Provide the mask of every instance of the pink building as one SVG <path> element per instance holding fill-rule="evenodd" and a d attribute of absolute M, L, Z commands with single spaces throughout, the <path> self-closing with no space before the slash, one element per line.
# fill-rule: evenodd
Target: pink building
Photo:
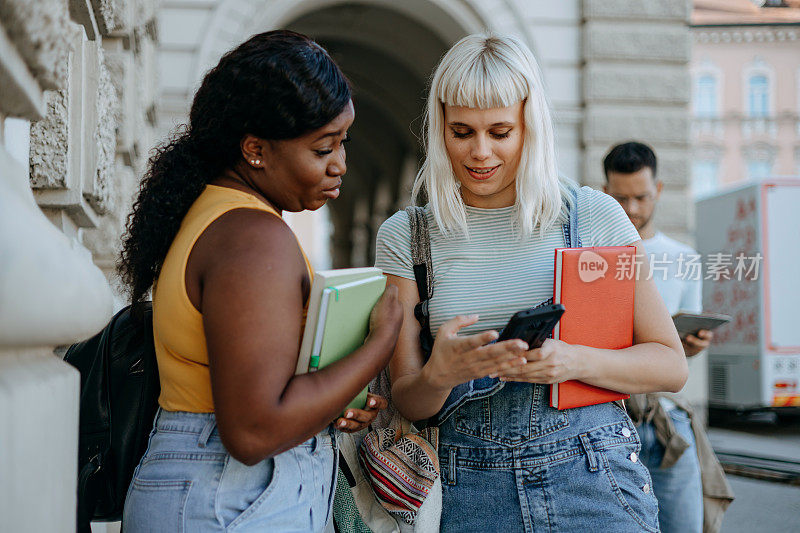
<path fill-rule="evenodd" d="M 691 22 L 693 45 L 691 66 L 692 84 L 692 191 L 695 197 L 710 193 L 729 184 L 771 176 L 800 176 L 800 0 L 695 0 Z"/>

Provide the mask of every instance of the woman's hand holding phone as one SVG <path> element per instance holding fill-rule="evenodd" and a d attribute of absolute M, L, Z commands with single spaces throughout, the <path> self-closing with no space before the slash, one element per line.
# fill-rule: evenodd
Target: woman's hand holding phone
<path fill-rule="evenodd" d="M 514 339 L 493 343 L 498 337 L 498 333 L 494 330 L 466 336 L 458 336 L 458 330 L 476 323 L 479 315 L 459 315 L 443 324 L 438 330 L 430 358 L 423 368 L 423 372 L 429 384 L 438 390 L 448 390 L 462 383 L 488 376 L 494 377 L 526 363 L 525 355 L 529 345 L 518 339 Z"/>
<path fill-rule="evenodd" d="M 546 339 L 541 347 L 526 352 L 527 363 L 502 372 L 499 376 L 501 381 L 509 381 L 548 384 L 558 383 L 573 379 L 580 379 L 582 373 L 581 360 L 577 353 L 576 347 L 560 340 Z"/>

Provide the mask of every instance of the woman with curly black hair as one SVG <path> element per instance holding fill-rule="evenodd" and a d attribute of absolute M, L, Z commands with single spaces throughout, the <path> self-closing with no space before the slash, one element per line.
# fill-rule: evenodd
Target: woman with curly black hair
<path fill-rule="evenodd" d="M 134 304 L 141 301 L 153 286 L 154 335 L 161 385 L 160 405 L 147 450 L 136 470 L 127 497 L 123 522 L 126 533 L 145 531 L 295 531 L 320 531 L 329 517 L 336 472 L 336 447 L 332 422 L 354 396 L 388 363 L 403 319 L 395 288 L 387 290 L 373 312 L 370 334 L 364 345 L 346 358 L 315 373 L 294 376 L 313 272 L 292 231 L 281 218 L 281 212 L 319 209 L 327 200 L 337 198 L 346 168 L 344 144 L 355 115 L 348 82 L 326 51 L 307 37 L 287 30 L 258 34 L 225 56 L 206 76 L 193 101 L 188 127 L 153 154 L 128 223 L 119 269 Z M 338 430 L 355 431 L 367 426 L 386 400 L 370 395 L 366 409 L 351 409 L 334 423 Z"/>

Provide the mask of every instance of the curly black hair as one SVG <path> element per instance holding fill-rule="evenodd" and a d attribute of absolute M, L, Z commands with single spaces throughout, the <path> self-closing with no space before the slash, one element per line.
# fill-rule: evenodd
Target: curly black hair
<path fill-rule="evenodd" d="M 256 35 L 222 57 L 218 65 L 208 72 L 194 97 L 188 124 L 181 127 L 168 141 L 156 148 L 150 158 L 123 235 L 123 245 L 117 269 L 132 304 L 141 302 L 157 278 L 164 259 L 186 213 L 208 183 L 236 164 L 242 156 L 239 143 L 246 134 L 273 140 L 292 139 L 323 126 L 338 116 L 351 99 L 351 90 L 347 79 L 325 50 L 308 37 L 292 31 L 278 30 Z"/>

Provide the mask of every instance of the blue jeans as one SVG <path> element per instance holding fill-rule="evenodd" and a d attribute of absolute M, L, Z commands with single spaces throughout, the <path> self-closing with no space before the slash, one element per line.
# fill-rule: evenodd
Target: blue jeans
<path fill-rule="evenodd" d="M 323 531 L 329 517 L 334 493 L 338 456 L 331 430 L 325 430 L 303 444 L 252 466 L 246 466 L 230 456 L 222 445 L 213 414 L 163 411 L 159 409 L 146 452 L 136 469 L 126 498 L 122 529 L 127 533 L 149 532 L 168 533 L 182 532 L 196 533 L 231 531 L 242 532 L 270 531 L 293 532 Z"/>
<path fill-rule="evenodd" d="M 653 425 L 645 422 L 637 428 L 642 445 L 641 460 L 649 469 L 653 482 L 655 493 L 659 503 L 659 523 L 663 533 L 701 533 L 703 523 L 703 500 L 701 476 L 695 441 L 688 415 L 679 407 L 673 407 L 667 411 L 677 431 L 690 445 L 683 453 L 675 464 L 665 470 L 660 467 L 664 452 L 664 447 L 657 439 Z"/>
<path fill-rule="evenodd" d="M 657 504 L 648 470 L 638 459 L 640 444 L 633 424 L 622 408 L 612 403 L 560 411 L 549 407 L 547 386 L 507 382 L 504 387 L 489 397 L 468 401 L 460 406 L 441 424 L 439 453 L 443 492 L 441 532 L 568 532 L 573 531 L 658 532 Z"/>

